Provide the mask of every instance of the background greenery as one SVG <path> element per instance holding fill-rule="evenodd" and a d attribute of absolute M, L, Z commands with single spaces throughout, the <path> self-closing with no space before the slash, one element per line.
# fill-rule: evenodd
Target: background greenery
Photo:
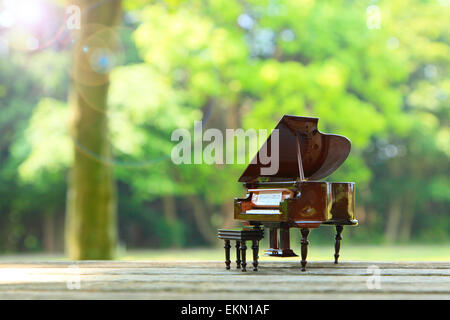
<path fill-rule="evenodd" d="M 218 244 L 215 235 L 216 227 L 233 225 L 232 200 L 245 192 L 237 181 L 245 165 L 175 165 L 170 161 L 171 133 L 176 128 L 192 129 L 194 120 L 203 120 L 206 128 L 273 128 L 283 114 L 319 117 L 320 131 L 345 135 L 353 142 L 351 156 L 328 181 L 355 181 L 357 185 L 357 216 L 361 225 L 345 231 L 346 241 L 357 243 L 388 243 L 399 242 L 448 243 L 450 226 L 449 206 L 450 198 L 449 166 L 450 148 L 449 109 L 450 103 L 450 4 L 447 0 L 433 1 L 406 0 L 398 1 L 266 1 L 248 0 L 160 1 L 131 0 L 123 2 L 122 23 L 116 31 L 120 39 L 115 51 L 107 54 L 103 66 L 111 72 L 108 102 L 109 137 L 113 148 L 111 159 L 96 159 L 113 166 L 118 196 L 118 225 L 120 246 L 128 248 L 194 247 Z M 67 104 L 71 79 L 71 51 L 76 40 L 68 30 L 61 36 L 54 36 L 64 23 L 66 2 L 37 1 L 47 17 L 30 28 L 20 31 L 5 25 L 4 16 L 0 18 L 0 252 L 63 251 L 67 176 L 73 160 L 73 144 L 67 124 L 71 116 Z M 332 229 L 322 228 L 312 232 L 311 239 L 318 243 L 330 241 Z M 51 43 L 41 50 L 30 50 L 29 36 Z M 380 20 L 372 15 L 378 7 Z"/>

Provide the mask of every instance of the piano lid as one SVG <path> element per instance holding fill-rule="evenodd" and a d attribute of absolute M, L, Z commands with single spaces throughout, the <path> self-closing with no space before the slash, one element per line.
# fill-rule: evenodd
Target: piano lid
<path fill-rule="evenodd" d="M 270 164 L 265 165 L 261 163 L 259 154 L 265 146 L 270 158 L 272 133 L 238 180 L 240 182 L 251 182 L 262 176 L 278 179 L 287 179 L 296 180 L 297 178 L 311 180 L 318 180 L 326 177 L 336 170 L 345 160 L 349 154 L 351 147 L 350 141 L 344 136 L 320 133 L 317 128 L 318 118 L 314 118 L 284 115 L 275 128 L 279 130 L 279 169 L 277 173 L 269 176 L 261 174 L 261 168 L 270 167 Z M 297 154 L 298 143 L 300 146 L 300 155 Z"/>

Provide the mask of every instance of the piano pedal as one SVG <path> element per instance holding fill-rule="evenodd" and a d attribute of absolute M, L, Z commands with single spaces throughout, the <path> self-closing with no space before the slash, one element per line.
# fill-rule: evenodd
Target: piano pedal
<path fill-rule="evenodd" d="M 270 248 L 266 250 L 264 254 L 265 256 L 280 257 L 297 257 L 298 255 L 291 249 L 278 249 Z"/>

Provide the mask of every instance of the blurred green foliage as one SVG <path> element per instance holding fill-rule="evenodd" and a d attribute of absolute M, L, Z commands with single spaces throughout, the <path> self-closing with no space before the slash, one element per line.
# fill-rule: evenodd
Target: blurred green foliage
<path fill-rule="evenodd" d="M 446 1 L 284 1 L 268 0 L 162 1 L 130 0 L 124 2 L 124 21 L 118 32 L 122 42 L 116 58 L 117 66 L 112 70 L 109 103 L 110 136 L 114 151 L 114 159 L 97 159 L 114 166 L 118 187 L 120 239 L 125 246 L 138 247 L 196 246 L 215 242 L 214 228 L 232 223 L 232 199 L 245 192 L 236 181 L 245 165 L 175 165 L 170 161 L 171 133 L 178 128 L 192 129 L 194 120 L 203 120 L 205 128 L 239 128 L 272 129 L 283 114 L 319 117 L 320 131 L 345 135 L 352 141 L 352 153 L 342 167 L 330 177 L 329 181 L 355 181 L 357 185 L 357 216 L 361 225 L 347 232 L 352 242 L 419 241 L 447 242 L 450 237 L 449 127 L 450 7 Z M 69 77 L 67 71 L 70 61 L 69 51 L 52 48 L 33 54 L 11 51 L 0 60 L 0 112 L 0 251 L 61 249 L 67 171 L 70 165 L 72 145 L 66 124 L 69 115 L 66 105 Z M 316 241 L 330 241 L 330 229 L 313 232 Z M 369 6 L 380 11 L 380 20 L 371 26 Z"/>

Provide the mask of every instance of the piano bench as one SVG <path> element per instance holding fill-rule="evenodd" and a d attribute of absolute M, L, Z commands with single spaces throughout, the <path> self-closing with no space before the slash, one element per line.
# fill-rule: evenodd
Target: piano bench
<path fill-rule="evenodd" d="M 258 260 L 259 242 L 264 236 L 264 229 L 257 227 L 242 227 L 244 228 L 222 229 L 218 229 L 218 238 L 224 240 L 225 244 L 225 259 L 226 269 L 229 270 L 231 262 L 230 257 L 230 247 L 231 249 L 230 241 L 236 241 L 235 245 L 236 251 L 236 259 L 237 269 L 240 269 L 242 265 L 242 271 L 245 272 L 247 264 L 246 261 L 246 249 L 247 251 L 246 241 L 252 241 L 253 261 L 253 270 L 257 271 L 258 264 Z"/>

